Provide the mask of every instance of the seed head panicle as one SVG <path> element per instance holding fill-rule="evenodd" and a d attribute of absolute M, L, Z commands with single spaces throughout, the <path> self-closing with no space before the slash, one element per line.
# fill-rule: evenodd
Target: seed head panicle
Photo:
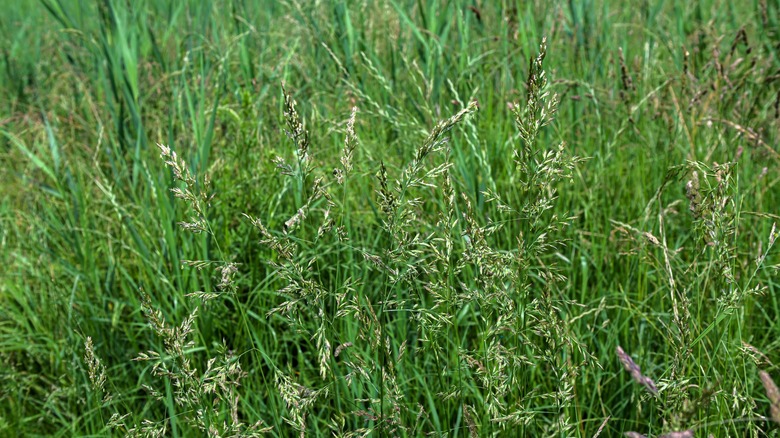
<path fill-rule="evenodd" d="M 282 84 L 285 109 L 284 114 L 288 128 L 286 132 L 287 136 L 295 143 L 297 149 L 298 159 L 305 162 L 308 158 L 309 144 L 310 146 L 309 134 L 299 114 L 296 109 L 296 103 L 291 94 L 285 88 Z"/>
<path fill-rule="evenodd" d="M 638 383 L 646 387 L 651 393 L 656 394 L 658 393 L 657 387 L 652 379 L 642 374 L 641 369 L 625 351 L 619 346 L 616 349 L 617 356 L 623 365 L 626 371 L 628 371 L 634 380 Z"/>
<path fill-rule="evenodd" d="M 770 414 L 773 421 L 780 423 L 780 391 L 770 375 L 764 371 L 760 371 L 759 375 L 771 404 L 770 407 Z"/>

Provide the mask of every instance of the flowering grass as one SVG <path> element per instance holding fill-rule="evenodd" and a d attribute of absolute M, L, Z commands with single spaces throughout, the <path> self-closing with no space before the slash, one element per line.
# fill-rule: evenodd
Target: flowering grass
<path fill-rule="evenodd" d="M 6 0 L 0 20 L 0 246 L 0 435 L 255 436 L 778 436 L 779 426 L 780 303 L 777 299 L 780 101 L 778 6 L 772 2 L 662 2 L 633 5 L 608 2 L 304 2 L 114 1 Z"/>

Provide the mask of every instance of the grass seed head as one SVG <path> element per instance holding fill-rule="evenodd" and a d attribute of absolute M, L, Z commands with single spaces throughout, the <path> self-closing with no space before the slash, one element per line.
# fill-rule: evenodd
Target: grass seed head
<path fill-rule="evenodd" d="M 651 393 L 656 394 L 658 393 L 657 387 L 652 379 L 642 374 L 640 368 L 633 360 L 619 345 L 616 349 L 617 355 L 623 365 L 625 370 L 629 372 L 633 379 L 638 383 L 646 387 Z"/>
<path fill-rule="evenodd" d="M 780 423 L 780 391 L 775 383 L 768 373 L 764 371 L 760 371 L 759 374 L 761 380 L 763 384 L 768 398 L 770 402 L 770 414 L 773 421 Z"/>

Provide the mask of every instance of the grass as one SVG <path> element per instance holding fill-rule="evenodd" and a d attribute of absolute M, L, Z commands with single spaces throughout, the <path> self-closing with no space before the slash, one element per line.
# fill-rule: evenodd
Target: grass
<path fill-rule="evenodd" d="M 780 119 L 780 6 L 775 2 L 579 2 L 371 1 L 283 2 L 1 0 L 0 27 L 0 245 L 0 435 L 271 436 L 620 436 L 778 436 L 780 335 L 776 248 Z"/>

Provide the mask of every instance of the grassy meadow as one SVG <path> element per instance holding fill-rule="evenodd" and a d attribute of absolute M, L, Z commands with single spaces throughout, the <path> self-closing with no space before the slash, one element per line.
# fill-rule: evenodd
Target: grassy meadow
<path fill-rule="evenodd" d="M 780 10 L 778 0 L 703 1 L 335 0 L 0 0 L 0 373 L 0 436 L 312 436 L 780 437 L 780 247 Z"/>

